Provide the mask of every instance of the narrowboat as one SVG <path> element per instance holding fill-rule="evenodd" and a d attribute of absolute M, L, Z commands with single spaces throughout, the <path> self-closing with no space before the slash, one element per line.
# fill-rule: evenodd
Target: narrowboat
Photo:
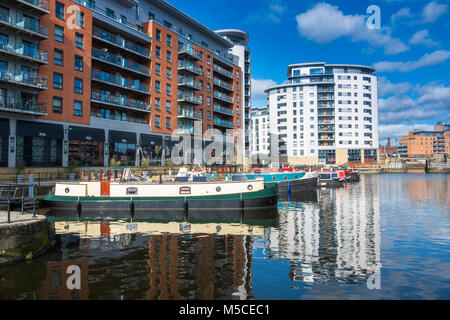
<path fill-rule="evenodd" d="M 150 218 L 170 220 L 175 219 L 205 220 L 216 219 L 273 219 L 264 214 L 272 211 L 263 209 L 276 208 L 278 201 L 279 193 L 277 185 L 265 185 L 263 179 L 241 179 L 232 181 L 210 180 L 203 176 L 194 177 L 192 181 L 188 181 L 188 177 L 178 177 L 173 181 L 166 181 L 158 180 L 151 182 L 134 179 L 130 169 L 94 169 L 80 170 L 80 182 L 60 182 L 56 184 L 54 194 L 45 197 L 44 202 L 50 209 L 50 216 L 83 219 L 146 219 Z"/>
<path fill-rule="evenodd" d="M 343 187 L 346 181 L 343 172 L 333 171 L 319 171 L 318 174 L 318 181 L 317 186 L 320 187 Z"/>

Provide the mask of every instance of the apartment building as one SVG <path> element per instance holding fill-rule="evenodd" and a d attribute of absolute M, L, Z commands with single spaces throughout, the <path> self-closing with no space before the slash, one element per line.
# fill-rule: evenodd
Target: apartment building
<path fill-rule="evenodd" d="M 266 105 L 266 107 L 260 107 L 252 108 L 251 112 L 250 131 L 250 140 L 252 163 L 256 161 L 258 156 L 263 156 L 261 157 L 266 158 L 270 156 L 271 147 L 270 132 L 270 124 L 269 109 Z"/>
<path fill-rule="evenodd" d="M 249 36 L 245 31 L 234 29 L 222 29 L 215 32 L 231 41 L 234 45 L 230 52 L 239 58 L 238 65 L 244 73 L 243 79 L 241 81 L 241 86 L 240 91 L 244 106 L 244 110 L 237 110 L 237 114 L 240 115 L 241 123 L 241 127 L 243 129 L 242 146 L 243 154 L 246 158 L 250 156 L 250 140 L 249 136 L 250 128 L 251 90 L 251 52 L 248 46 L 250 40 Z"/>
<path fill-rule="evenodd" d="M 376 162 L 378 158 L 378 118 L 377 95 L 377 78 L 372 67 L 367 66 L 340 64 L 329 64 L 321 63 L 306 63 L 289 65 L 287 74 L 288 80 L 283 84 L 270 87 L 265 91 L 268 95 L 271 132 L 278 136 L 281 161 L 287 162 L 293 165 L 339 165 L 347 163 L 369 163 Z"/>
<path fill-rule="evenodd" d="M 198 123 L 196 132 L 199 136 L 209 129 L 216 129 L 223 133 L 228 129 L 242 128 L 242 99 L 241 88 L 243 76 L 238 57 L 231 53 L 234 44 L 162 0 L 7 0 L 0 5 L 0 133 L 1 166 L 15 167 L 20 162 L 27 167 L 67 166 L 71 159 L 85 166 L 108 166 L 113 158 L 122 165 L 139 165 L 143 156 L 156 164 L 164 163 L 177 141 L 171 141 L 171 133 L 194 133 L 194 123 Z M 202 142 L 203 148 L 213 139 L 212 135 Z"/>
<path fill-rule="evenodd" d="M 398 143 L 398 151 L 400 156 L 406 158 L 427 158 L 432 157 L 435 155 L 439 155 L 450 154 L 450 125 L 445 122 L 440 122 L 434 126 L 434 131 L 425 131 L 421 130 L 417 131 L 410 131 L 408 135 L 401 138 Z"/>

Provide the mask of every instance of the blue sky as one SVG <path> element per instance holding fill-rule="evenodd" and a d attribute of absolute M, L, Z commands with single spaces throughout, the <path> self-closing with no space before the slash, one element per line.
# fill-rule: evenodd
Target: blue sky
<path fill-rule="evenodd" d="M 288 64 L 306 62 L 344 63 L 370 65 L 376 67 L 379 80 L 379 118 L 381 143 L 388 137 L 395 138 L 406 134 L 411 129 L 430 129 L 438 121 L 450 121 L 450 50 L 449 46 L 450 32 L 450 0 L 406 0 L 354 1 L 332 0 L 320 2 L 305 0 L 231 0 L 224 1 L 212 0 L 199 1 L 169 0 L 170 3 L 211 29 L 236 28 L 247 31 L 250 36 L 249 46 L 252 52 L 253 106 L 266 105 L 266 97 L 263 91 L 267 86 L 285 81 Z M 365 23 L 370 14 L 365 13 L 370 5 L 378 5 L 381 10 L 381 30 L 369 30 Z"/>

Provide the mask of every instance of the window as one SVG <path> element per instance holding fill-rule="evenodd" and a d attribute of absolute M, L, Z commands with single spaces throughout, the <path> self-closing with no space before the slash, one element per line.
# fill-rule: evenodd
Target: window
<path fill-rule="evenodd" d="M 53 112 L 56 113 L 62 113 L 62 98 L 60 97 L 53 97 Z"/>
<path fill-rule="evenodd" d="M 171 93 L 171 86 L 172 85 L 168 84 L 166 86 L 166 91 L 167 95 L 169 95 L 170 97 Z"/>
<path fill-rule="evenodd" d="M 120 20 L 121 23 L 126 24 L 127 24 L 127 17 L 123 15 L 121 15 Z"/>
<path fill-rule="evenodd" d="M 54 73 L 53 76 L 53 88 L 58 89 L 63 89 L 63 78 L 62 74 L 56 73 Z"/>
<path fill-rule="evenodd" d="M 76 78 L 74 80 L 74 92 L 77 93 L 82 94 L 83 92 L 83 83 L 82 79 Z"/>
<path fill-rule="evenodd" d="M 169 129 L 171 128 L 171 119 L 172 118 L 168 117 L 166 119 L 166 128 Z"/>
<path fill-rule="evenodd" d="M 109 18 L 110 17 L 114 19 L 116 18 L 114 10 L 110 9 L 111 8 L 106 8 L 106 14 Z"/>
<path fill-rule="evenodd" d="M 160 110 L 160 98 L 155 98 L 155 108 L 156 110 Z"/>
<path fill-rule="evenodd" d="M 74 65 L 75 70 L 79 71 L 83 71 L 83 57 L 81 56 L 77 56 L 76 54 L 75 59 L 75 67 Z"/>
<path fill-rule="evenodd" d="M 166 101 L 166 110 L 167 112 L 171 112 L 171 101 Z"/>
<path fill-rule="evenodd" d="M 77 33 L 76 32 L 75 39 L 75 44 L 76 48 L 83 49 L 84 47 L 83 34 Z"/>
<path fill-rule="evenodd" d="M 60 3 L 61 2 L 56 1 L 55 10 L 55 15 L 56 17 L 64 20 L 64 4 Z"/>
<path fill-rule="evenodd" d="M 171 52 L 169 51 L 167 51 L 167 62 L 171 63 L 172 61 L 171 56 Z"/>
<path fill-rule="evenodd" d="M 84 28 L 84 13 L 82 12 L 81 11 L 79 16 L 77 16 L 77 18 L 79 17 L 79 21 L 77 21 L 77 25 L 81 28 Z"/>
<path fill-rule="evenodd" d="M 211 112 L 209 111 L 207 111 L 207 120 L 211 120 Z"/>
<path fill-rule="evenodd" d="M 161 51 L 160 53 L 161 49 L 159 46 L 156 46 L 156 51 L 155 53 L 156 57 L 160 59 L 161 57 Z"/>
<path fill-rule="evenodd" d="M 172 39 L 171 35 L 167 35 L 167 44 L 168 46 L 172 46 Z"/>
<path fill-rule="evenodd" d="M 156 28 L 156 33 L 155 37 L 157 41 L 161 41 L 161 30 L 157 29 Z"/>
<path fill-rule="evenodd" d="M 166 72 L 168 80 L 169 79 L 171 79 L 172 78 L 171 73 L 171 68 L 167 67 Z"/>
<path fill-rule="evenodd" d="M 155 67 L 156 66 L 155 70 L 156 74 L 156 75 L 160 75 L 160 71 L 161 67 L 159 63 L 156 63 Z"/>
<path fill-rule="evenodd" d="M 209 55 L 207 55 L 207 64 L 210 65 L 211 63 L 211 56 Z"/>
<path fill-rule="evenodd" d="M 64 28 L 58 25 L 55 25 L 55 40 L 59 42 L 64 42 Z"/>
<path fill-rule="evenodd" d="M 155 117 L 155 126 L 159 128 L 160 126 L 160 117 L 161 116 L 157 115 Z"/>
<path fill-rule="evenodd" d="M 74 115 L 77 116 L 82 116 L 82 102 L 80 101 L 75 100 L 74 103 Z"/>
<path fill-rule="evenodd" d="M 160 81 L 156 80 L 155 83 L 155 91 L 159 93 L 160 93 Z"/>
<path fill-rule="evenodd" d="M 63 51 L 58 49 L 54 49 L 54 64 L 62 66 L 63 64 Z"/>

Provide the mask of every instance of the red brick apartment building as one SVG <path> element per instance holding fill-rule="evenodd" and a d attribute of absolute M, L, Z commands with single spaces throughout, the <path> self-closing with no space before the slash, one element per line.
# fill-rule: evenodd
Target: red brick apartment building
<path fill-rule="evenodd" d="M 247 115 L 244 108 L 243 77 L 248 78 L 239 66 L 240 57 L 231 53 L 234 45 L 228 38 L 214 32 L 162 0 L 4 0 L 0 5 L 0 166 L 15 167 L 20 163 L 28 167 L 67 166 L 71 159 L 83 166 L 105 166 L 113 158 L 123 165 L 139 165 L 143 156 L 158 164 L 168 157 L 174 144 L 170 136 L 173 132 L 194 134 L 194 122 L 198 121 L 203 132 L 209 129 L 243 129 Z M 210 143 L 208 138 L 203 145 Z"/>

